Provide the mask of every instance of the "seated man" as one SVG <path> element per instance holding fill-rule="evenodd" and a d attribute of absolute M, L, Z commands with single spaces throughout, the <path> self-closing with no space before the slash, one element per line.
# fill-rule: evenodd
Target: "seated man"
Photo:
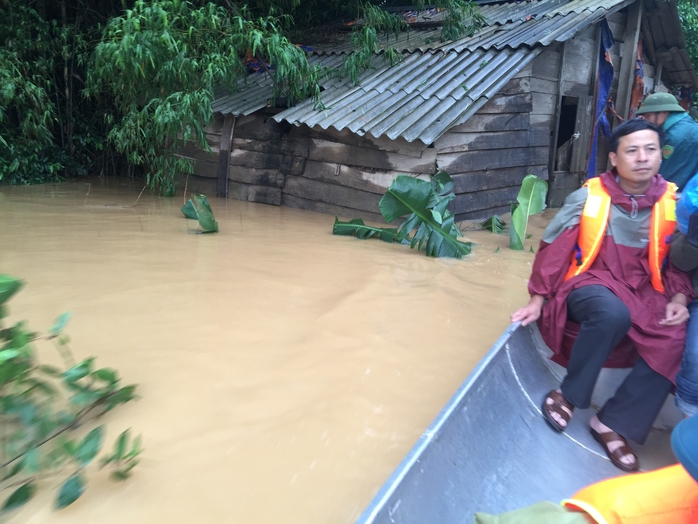
<path fill-rule="evenodd" d="M 564 432 L 575 408 L 588 408 L 598 375 L 615 347 L 627 336 L 635 349 L 626 365 L 633 368 L 615 394 L 591 420 L 591 433 L 600 444 L 613 464 L 625 471 L 639 470 L 638 458 L 625 439 L 643 443 L 674 382 L 681 360 L 688 317 L 687 302 L 693 295 L 689 277 L 669 265 L 662 271 L 669 248 L 667 241 L 675 229 L 675 186 L 666 182 L 659 174 L 662 132 L 655 124 L 634 118 L 618 126 L 611 135 L 609 159 L 614 169 L 588 181 L 582 188 L 572 193 L 545 231 L 529 282 L 530 302 L 511 316 L 511 320 L 525 325 L 538 320 L 543 339 L 557 357 L 563 356 L 562 341 L 567 320 L 579 324 L 579 332 L 567 361 L 567 374 L 559 390 L 551 391 L 543 403 L 542 410 L 546 419 L 554 429 Z"/>

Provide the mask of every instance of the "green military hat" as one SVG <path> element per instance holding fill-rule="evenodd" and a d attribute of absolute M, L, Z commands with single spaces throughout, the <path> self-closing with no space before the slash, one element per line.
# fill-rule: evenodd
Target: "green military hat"
<path fill-rule="evenodd" d="M 685 112 L 684 108 L 680 106 L 675 96 L 670 93 L 655 93 L 648 96 L 643 102 L 640 108 L 636 112 L 637 115 L 654 112 Z"/>

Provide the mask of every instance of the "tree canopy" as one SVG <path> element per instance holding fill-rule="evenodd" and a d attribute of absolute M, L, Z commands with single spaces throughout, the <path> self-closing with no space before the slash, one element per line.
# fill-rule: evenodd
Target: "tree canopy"
<path fill-rule="evenodd" d="M 381 35 L 395 35 L 410 28 L 400 13 L 406 8 L 401 0 L 188 0 L 0 0 L 0 183 L 32 183 L 54 181 L 84 173 L 141 175 L 150 187 L 164 194 L 174 194 L 176 175 L 193 172 L 191 163 L 177 154 L 183 144 L 190 140 L 207 149 L 203 128 L 211 119 L 214 87 L 235 88 L 254 63 L 273 79 L 275 100 L 291 104 L 310 97 L 322 108 L 320 81 L 330 75 L 343 75 L 355 82 L 377 55 Z M 428 7 L 423 0 L 414 0 L 414 10 L 430 7 L 442 10 L 442 40 L 452 40 L 474 33 L 484 22 L 476 4 L 468 0 L 433 0 Z M 301 44 L 311 44 L 321 36 L 348 32 L 355 49 L 336 70 L 311 66 Z M 698 1 L 677 0 L 691 60 L 698 64 Z M 390 46 L 379 49 L 384 59 L 395 65 L 403 56 Z"/>
<path fill-rule="evenodd" d="M 182 144 L 192 140 L 207 149 L 203 127 L 211 119 L 214 87 L 234 88 L 248 73 L 248 65 L 255 61 L 274 79 L 274 96 L 290 103 L 310 97 L 321 105 L 319 79 L 329 75 L 346 75 L 356 81 L 377 52 L 379 35 L 409 30 L 406 22 L 394 12 L 391 0 L 252 0 L 244 3 L 227 0 L 0 0 L 0 181 L 12 183 L 37 183 L 90 172 L 104 174 L 125 173 L 142 175 L 151 188 L 173 195 L 176 175 L 193 171 L 189 161 L 176 155 Z M 349 27 L 356 50 L 337 70 L 310 66 L 307 54 L 299 45 L 323 33 Z M 450 40 L 475 31 L 483 22 L 476 5 L 467 0 L 438 0 L 433 4 L 444 10 L 443 37 Z M 384 53 L 386 60 L 396 63 L 402 56 L 389 48 Z M 423 0 L 415 4 L 416 9 L 424 8 Z"/>

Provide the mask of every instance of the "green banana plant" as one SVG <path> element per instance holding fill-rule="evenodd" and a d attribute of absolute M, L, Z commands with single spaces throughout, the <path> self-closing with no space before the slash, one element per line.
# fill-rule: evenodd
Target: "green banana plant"
<path fill-rule="evenodd" d="M 367 239 L 375 236 L 386 242 L 392 243 L 397 240 L 397 228 L 381 228 L 366 225 L 362 219 L 358 218 L 353 219 L 348 222 L 340 222 L 336 216 L 333 228 L 333 234 L 340 235 L 355 236 L 360 239 Z"/>
<path fill-rule="evenodd" d="M 502 234 L 506 232 L 507 226 L 506 222 L 502 220 L 499 216 L 495 214 L 491 217 L 487 219 L 480 223 L 480 228 L 491 231 L 491 233 Z"/>
<path fill-rule="evenodd" d="M 404 216 L 409 215 L 395 230 L 391 228 L 371 228 L 358 219 L 347 222 L 341 222 L 336 219 L 333 228 L 333 234 L 354 235 L 361 238 L 379 237 L 386 241 L 396 241 L 400 243 L 410 244 L 411 248 L 424 249 L 428 256 L 461 258 L 470 253 L 472 243 L 457 240 L 462 234 L 455 222 L 455 216 L 447 209 L 448 203 L 456 197 L 453 193 L 454 183 L 448 173 L 440 172 L 427 181 L 400 174 L 393 182 L 379 203 L 380 210 L 387 223 Z"/>
<path fill-rule="evenodd" d="M 526 237 L 526 233 L 529 216 L 535 214 L 542 212 L 546 207 L 545 200 L 548 188 L 548 184 L 534 175 L 530 174 L 523 179 L 521 188 L 517 197 L 517 202 L 512 204 L 510 235 L 510 248 L 516 250 L 524 250 L 523 242 Z"/>
<path fill-rule="evenodd" d="M 202 229 L 201 233 L 207 233 L 218 232 L 218 226 L 206 196 L 204 195 L 193 195 L 181 209 L 182 212 L 186 218 L 198 220 Z"/>

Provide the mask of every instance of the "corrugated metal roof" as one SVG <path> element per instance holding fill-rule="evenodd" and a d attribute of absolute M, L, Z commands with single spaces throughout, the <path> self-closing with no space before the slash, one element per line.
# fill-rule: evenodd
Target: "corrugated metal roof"
<path fill-rule="evenodd" d="M 513 47 L 541 45 L 546 46 L 554 42 L 563 42 L 575 36 L 581 29 L 598 22 L 610 14 L 633 2 L 635 0 L 578 0 L 570 4 L 583 4 L 584 9 L 572 9 L 568 7 L 563 14 L 562 8 L 554 9 L 545 14 L 529 20 L 517 20 L 498 27 L 493 31 L 479 33 L 469 38 L 465 38 L 442 47 L 443 50 L 453 50 L 458 51 L 475 47 L 481 47 L 486 49 L 493 47 L 500 49 L 507 47 Z M 598 5 L 605 2 L 605 6 Z"/>
<path fill-rule="evenodd" d="M 400 34 L 397 38 L 393 36 L 382 36 L 379 44 L 382 49 L 392 47 L 401 52 L 418 50 L 422 51 L 443 49 L 458 46 L 471 48 L 475 46 L 484 48 L 540 44 L 547 45 L 555 41 L 563 41 L 572 37 L 581 28 L 591 24 L 633 2 L 635 0 L 533 0 L 529 2 L 514 2 L 480 6 L 480 12 L 486 19 L 488 25 L 473 37 L 461 39 L 454 43 L 441 43 L 441 27 L 424 30 L 414 30 Z M 346 42 L 329 46 L 316 46 L 314 54 L 348 54 L 354 50 L 348 38 Z M 443 17 L 441 13 L 430 18 L 437 21 Z"/>
<path fill-rule="evenodd" d="M 324 129 L 331 127 L 340 130 L 347 128 L 360 136 L 368 133 L 375 137 L 385 135 L 392 139 L 402 137 L 409 141 L 419 139 L 429 145 L 450 128 L 463 120 L 464 115 L 480 107 L 509 80 L 529 63 L 543 48 L 491 50 L 478 49 L 471 51 L 440 53 L 415 53 L 409 56 L 398 66 L 380 68 L 358 86 L 346 86 L 323 92 L 323 103 L 328 109 L 315 111 L 310 100 L 275 115 L 273 119 L 277 121 L 284 120 L 297 125 L 319 126 Z"/>
<path fill-rule="evenodd" d="M 332 78 L 323 82 L 322 102 L 326 108 L 318 111 L 312 101 L 305 101 L 274 115 L 273 120 L 340 130 L 347 129 L 359 135 L 402 137 L 409 141 L 418 139 L 429 145 L 453 126 L 465 121 L 480 108 L 550 43 L 567 41 L 581 30 L 629 4 L 635 0 L 534 0 L 530 2 L 483 5 L 480 10 L 491 24 L 472 37 L 445 44 L 438 42 L 437 34 L 440 30 L 416 31 L 401 36 L 396 47 L 406 52 L 405 60 L 391 68 L 382 58 L 376 57 L 373 68 L 362 75 L 358 86 L 351 85 L 348 79 Z M 272 80 L 266 75 L 252 75 L 240 92 L 217 98 L 213 110 L 238 115 L 251 113 L 266 106 L 272 95 Z M 695 76 L 685 51 L 677 48 L 666 53 L 666 63 L 687 77 Z M 343 47 L 335 47 L 331 53 L 324 54 L 319 50 L 309 57 L 309 63 L 338 68 L 342 61 Z"/>
<path fill-rule="evenodd" d="M 643 36 L 646 44 L 663 63 L 663 77 L 668 78 L 671 84 L 691 85 L 695 88 L 698 87 L 698 78 L 691 64 L 686 51 L 686 44 L 681 27 L 675 2 L 670 2 L 663 0 L 645 0 L 645 18 L 647 22 L 643 28 Z"/>
<path fill-rule="evenodd" d="M 663 61 L 663 77 L 669 77 L 671 83 L 677 85 L 686 85 L 695 87 L 698 86 L 698 78 L 691 64 L 687 51 L 676 47 L 658 50 L 655 54 Z"/>
<path fill-rule="evenodd" d="M 218 88 L 214 93 L 213 111 L 237 116 L 250 114 L 269 105 L 273 95 L 273 81 L 270 75 L 263 73 L 255 73 L 247 76 L 247 78 L 239 83 L 236 91 L 231 93 L 225 88 Z M 308 61 L 311 66 L 315 65 L 330 68 L 340 68 L 345 58 L 335 55 L 326 55 L 324 56 L 309 56 Z M 334 89 L 351 84 L 350 79 L 346 78 L 333 77 L 322 80 L 319 85 L 326 89 Z M 377 55 L 374 60 L 374 67 L 379 67 L 386 62 L 382 56 Z M 373 75 L 376 70 L 372 69 L 367 71 L 360 77 L 360 81 Z"/>

